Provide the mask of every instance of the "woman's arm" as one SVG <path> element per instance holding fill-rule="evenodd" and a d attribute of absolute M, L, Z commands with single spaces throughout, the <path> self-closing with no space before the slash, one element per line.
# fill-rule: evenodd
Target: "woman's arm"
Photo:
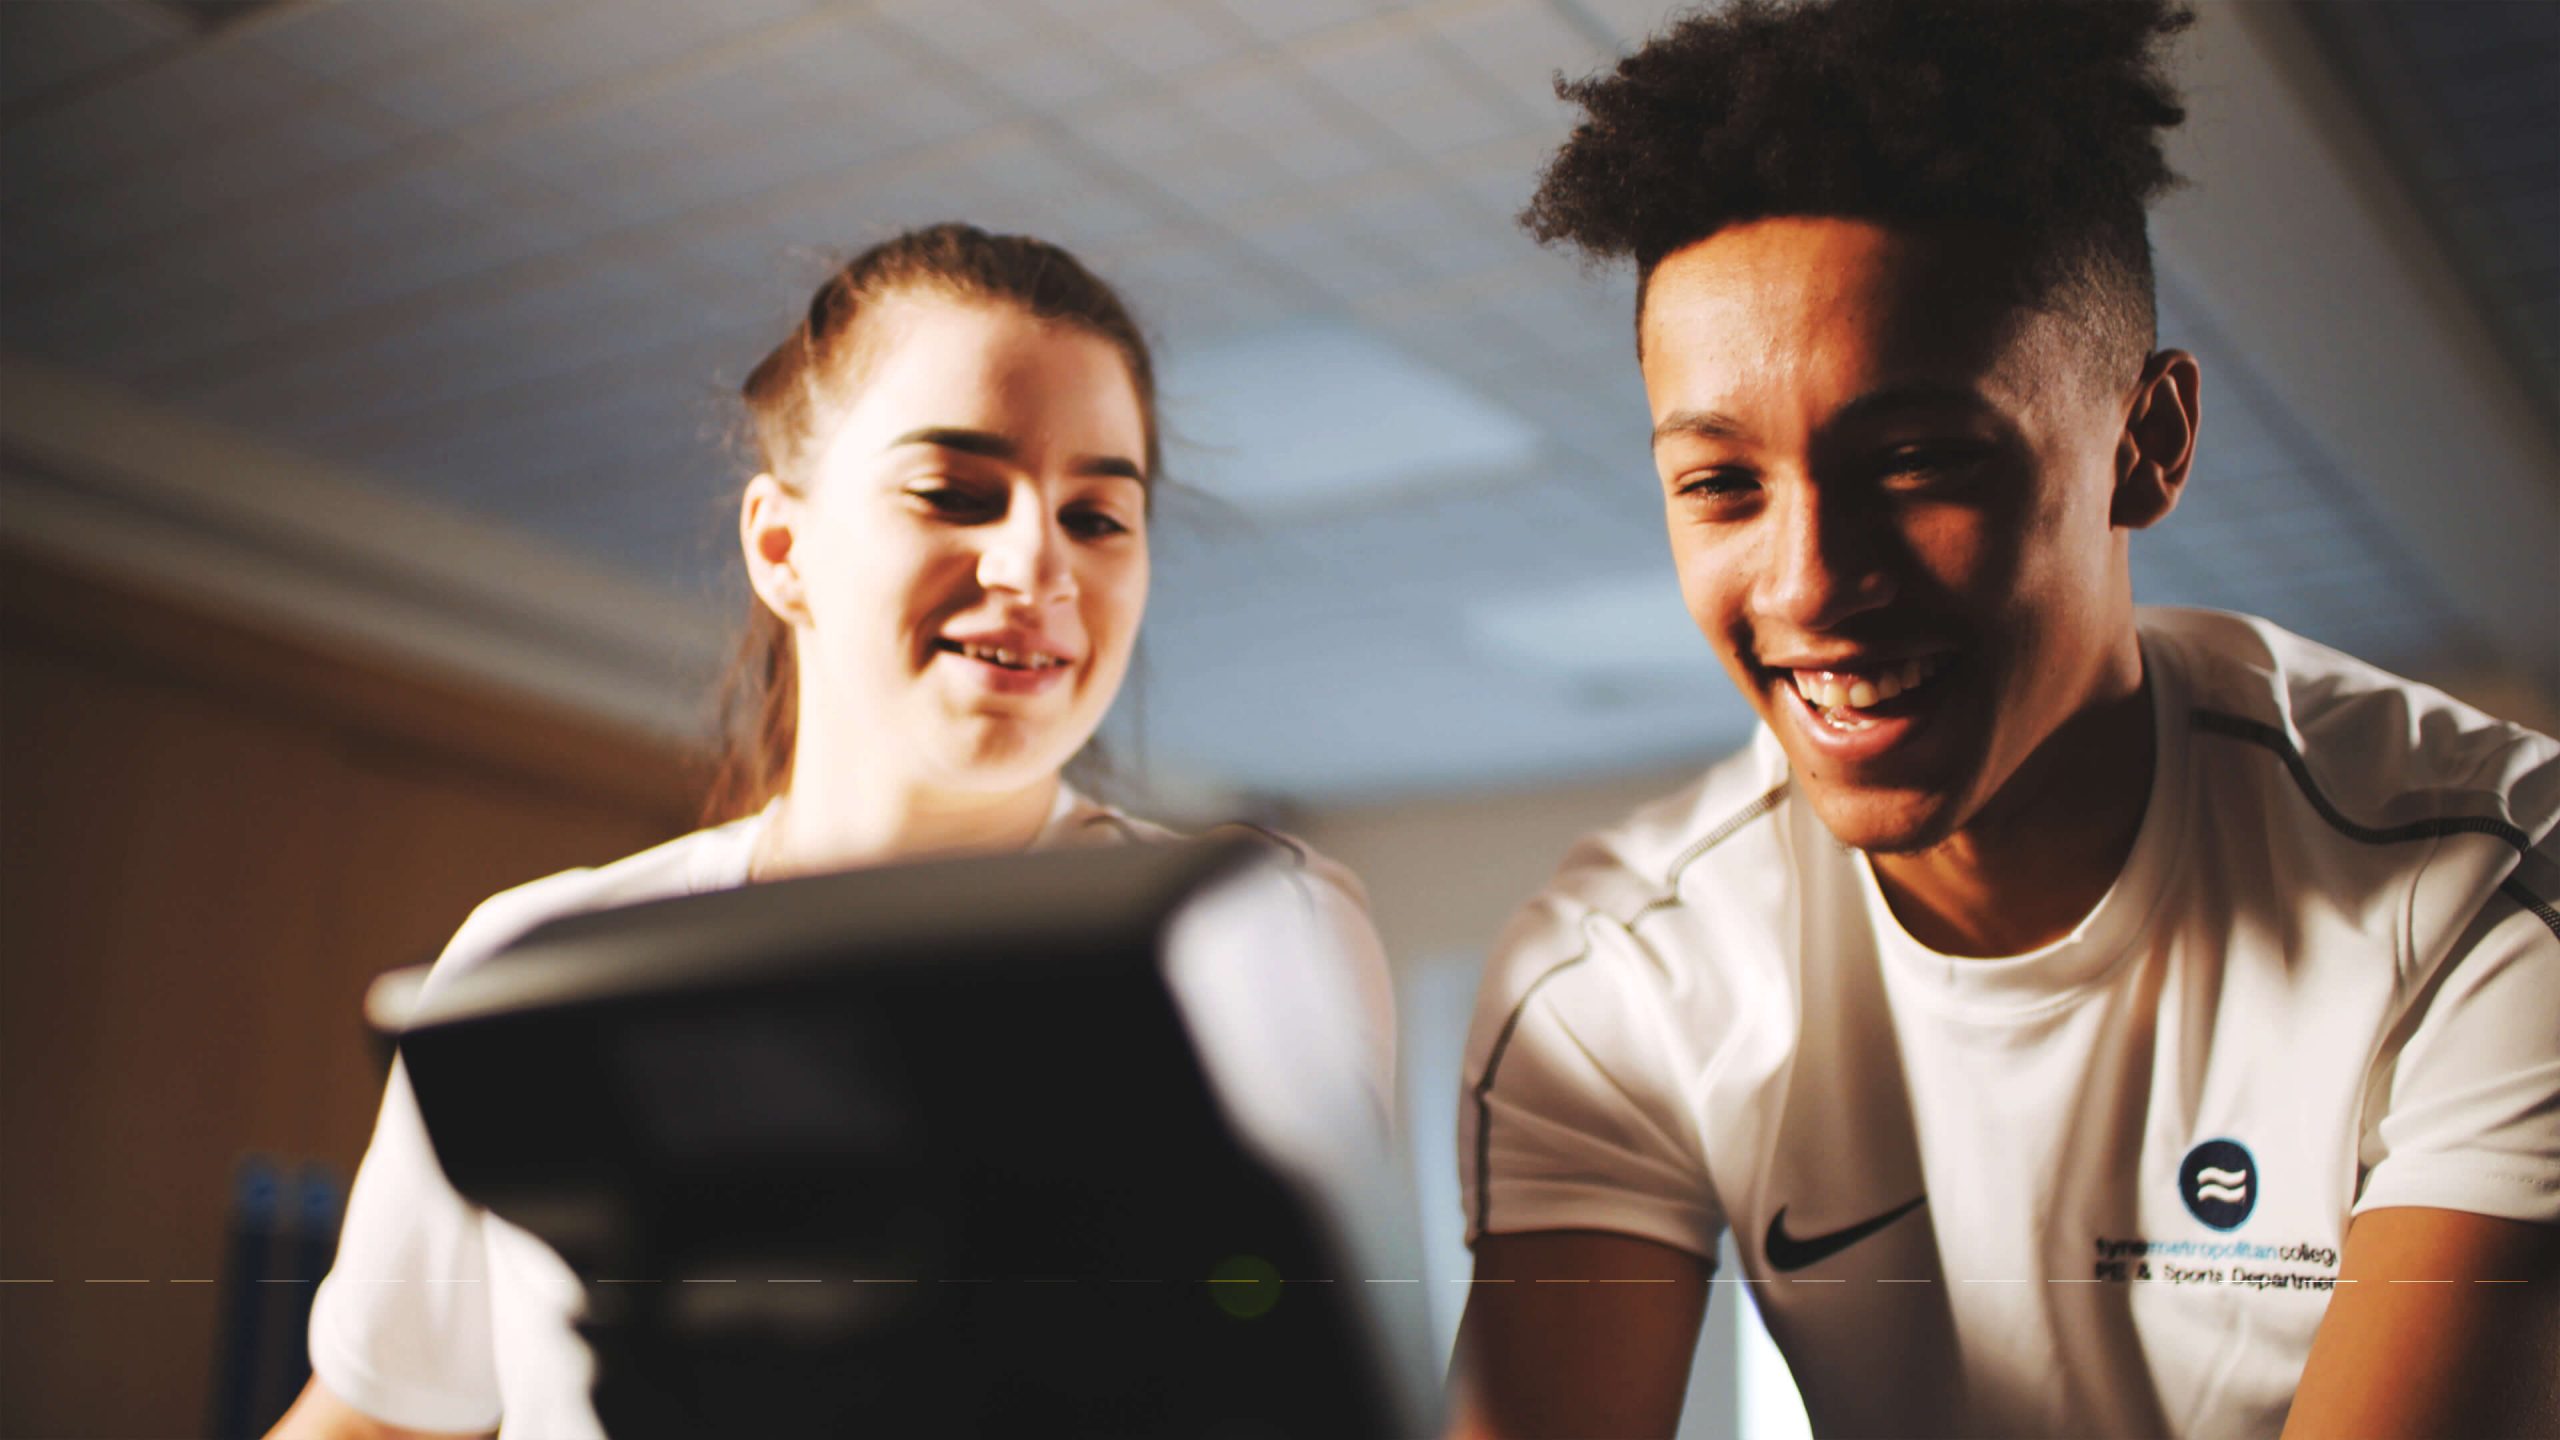
<path fill-rule="evenodd" d="M 266 1440 L 475 1440 L 452 1432 L 426 1432 L 389 1425 L 352 1408 L 336 1398 L 315 1375 L 268 1436 Z"/>
<path fill-rule="evenodd" d="M 402 1061 L 394 1061 L 373 1138 L 352 1184 L 334 1262 L 314 1295 L 308 1334 L 310 1366 L 334 1399 L 359 1415 L 389 1415 L 432 1433 L 472 1433 L 496 1428 L 502 1400 L 497 1374 L 492 1287 L 482 1213 L 454 1190 L 438 1165 Z"/>

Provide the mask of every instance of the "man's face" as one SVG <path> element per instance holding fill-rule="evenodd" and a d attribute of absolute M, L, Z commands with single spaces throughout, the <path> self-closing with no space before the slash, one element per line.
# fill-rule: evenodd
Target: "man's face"
<path fill-rule="evenodd" d="M 1639 330 L 1671 545 L 1688 610 L 1789 756 L 1797 785 L 1841 842 L 1890 853 L 1932 847 L 2035 784 L 2037 751 L 2136 657 L 2125 536 L 2110 517 L 2133 378 L 2118 392 L 2096 377 L 2078 328 L 2000 298 L 1984 247 L 1851 220 L 1780 218 L 1734 226 L 1668 256 L 1651 275 Z"/>

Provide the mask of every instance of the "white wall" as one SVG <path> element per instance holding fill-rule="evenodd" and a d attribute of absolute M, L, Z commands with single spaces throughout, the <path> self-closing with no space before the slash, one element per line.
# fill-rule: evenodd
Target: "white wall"
<path fill-rule="evenodd" d="M 1435 1332 L 1444 1356 L 1452 1339 L 1470 1272 L 1456 1177 L 1456 1130 L 1463 1046 L 1479 971 L 1490 944 L 1513 910 L 1542 887 L 1563 852 L 1576 838 L 1693 779 L 1694 768 L 1541 789 L 1310 813 L 1291 820 L 1295 832 L 1363 877 L 1396 974 L 1406 1131 L 1423 1221 L 1426 1268 Z M 1711 1302 L 1694 1369 L 1680 1440 L 1773 1440 L 1801 1430 L 1803 1412 L 1772 1346 L 1737 1298 Z"/>
<path fill-rule="evenodd" d="M 1698 767 L 1531 790 L 1412 800 L 1379 806 L 1307 812 L 1290 820 L 1292 830 L 1358 874 L 1369 888 L 1371 907 L 1392 960 L 1399 965 L 1452 950 L 1481 954 L 1513 911 L 1545 884 L 1563 853 L 1578 836 L 1622 817 L 1638 805 L 1688 783 L 1710 758 L 1702 755 Z"/>

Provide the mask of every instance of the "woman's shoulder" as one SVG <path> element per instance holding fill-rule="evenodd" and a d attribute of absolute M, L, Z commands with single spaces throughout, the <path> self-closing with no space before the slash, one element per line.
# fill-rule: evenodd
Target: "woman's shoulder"
<path fill-rule="evenodd" d="M 1366 892 L 1353 872 L 1292 834 L 1248 821 L 1225 821 L 1186 831 L 1133 817 L 1115 807 L 1075 794 L 1054 819 L 1049 842 L 1060 846 L 1198 840 L 1248 840 L 1267 848 L 1274 858 L 1223 921 L 1240 927 L 1243 953 L 1274 953 L 1296 962 L 1267 968 L 1252 976 L 1224 972 L 1192 978 L 1230 1001 L 1239 995 L 1251 996 L 1244 1009 L 1256 1014 L 1275 1013 L 1274 991 L 1249 983 L 1256 980 L 1308 998 L 1297 1013 L 1332 1016 L 1353 1042 L 1365 1082 L 1380 1115 L 1392 1115 L 1395 1090 L 1395 1001 L 1385 952 L 1369 910 Z"/>
<path fill-rule="evenodd" d="M 1196 829 L 1182 830 L 1132 815 L 1116 806 L 1070 791 L 1050 831 L 1053 843 L 1063 846 L 1097 844 L 1232 840 L 1247 840 L 1267 847 L 1291 869 L 1339 888 L 1365 906 L 1366 895 L 1355 875 L 1299 838 L 1283 831 L 1242 819 L 1218 821 Z"/>
<path fill-rule="evenodd" d="M 691 832 L 601 866 L 570 868 L 489 896 L 471 912 L 435 964 L 433 980 L 440 981 L 477 964 L 545 922 L 566 916 L 743 884 L 761 815 Z"/>

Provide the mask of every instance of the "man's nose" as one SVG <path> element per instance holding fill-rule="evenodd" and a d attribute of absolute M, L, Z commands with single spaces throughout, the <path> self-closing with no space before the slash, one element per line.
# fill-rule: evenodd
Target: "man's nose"
<path fill-rule="evenodd" d="M 1882 518 L 1851 504 L 1823 497 L 1811 487 L 1791 487 L 1777 503 L 1757 595 L 1763 615 L 1808 632 L 1834 630 L 1853 616 L 1888 603 L 1896 595 L 1891 563 L 1895 546 Z"/>

